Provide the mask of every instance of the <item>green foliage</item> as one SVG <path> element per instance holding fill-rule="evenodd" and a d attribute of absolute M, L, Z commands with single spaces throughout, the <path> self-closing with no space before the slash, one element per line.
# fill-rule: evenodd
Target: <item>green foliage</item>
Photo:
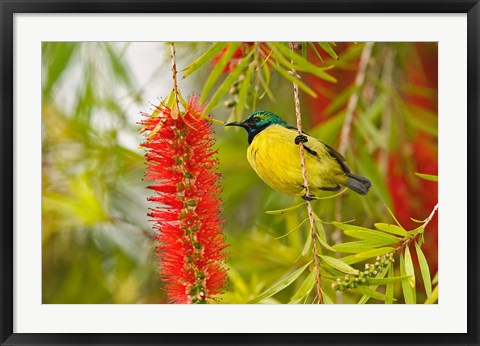
<path fill-rule="evenodd" d="M 310 263 L 309 262 L 284 278 L 277 283 L 272 286 L 254 299 L 249 302 L 251 304 L 257 303 L 276 294 L 284 289 L 293 283 L 305 270 Z"/>

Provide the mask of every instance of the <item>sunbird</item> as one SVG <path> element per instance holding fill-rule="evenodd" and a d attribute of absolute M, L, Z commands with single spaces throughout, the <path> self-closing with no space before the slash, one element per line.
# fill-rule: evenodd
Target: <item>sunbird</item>
<path fill-rule="evenodd" d="M 265 183 L 274 189 L 289 195 L 300 196 L 307 201 L 315 199 L 314 193 L 320 191 L 338 191 L 344 186 L 362 195 L 366 195 L 372 183 L 366 178 L 352 173 L 349 168 L 344 157 L 328 145 L 319 140 L 304 133 L 299 135 L 297 128 L 290 126 L 279 116 L 269 111 L 260 110 L 253 113 L 242 122 L 230 122 L 224 126 L 237 126 L 242 127 L 246 130 L 248 137 L 247 159 L 254 170 Z M 307 177 L 310 194 L 306 194 L 302 171 L 299 147 L 301 141 L 304 146 L 304 154 Z"/>

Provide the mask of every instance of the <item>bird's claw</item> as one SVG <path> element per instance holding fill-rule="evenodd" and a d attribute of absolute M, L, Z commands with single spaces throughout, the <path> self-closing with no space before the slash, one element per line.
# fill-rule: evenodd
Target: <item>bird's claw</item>
<path fill-rule="evenodd" d="M 297 146 L 300 142 L 304 143 L 308 141 L 308 140 L 307 136 L 303 135 L 299 135 L 297 136 L 296 136 L 294 141 Z"/>
<path fill-rule="evenodd" d="M 303 199 L 306 201 L 311 201 L 316 199 L 317 198 L 313 195 L 306 195 L 306 194 L 302 196 L 302 200 Z"/>

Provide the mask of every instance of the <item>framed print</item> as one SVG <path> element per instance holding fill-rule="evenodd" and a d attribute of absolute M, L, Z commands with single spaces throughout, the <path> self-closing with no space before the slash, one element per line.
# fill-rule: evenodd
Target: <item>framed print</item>
<path fill-rule="evenodd" d="M 43 344 L 378 344 L 478 344 L 478 222 L 479 74 L 478 1 L 398 2 L 377 1 L 255 2 L 128 2 L 2 1 L 1 87 L 2 107 L 2 287 L 1 340 L 4 345 Z"/>

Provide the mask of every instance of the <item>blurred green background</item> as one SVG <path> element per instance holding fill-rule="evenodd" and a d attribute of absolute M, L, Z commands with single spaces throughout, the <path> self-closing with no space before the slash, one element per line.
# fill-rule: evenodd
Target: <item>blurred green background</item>
<path fill-rule="evenodd" d="M 109 42 L 45 42 L 42 50 L 42 303 L 166 303 L 153 249 L 152 227 L 146 215 L 150 206 L 146 184 L 142 179 L 144 170 L 143 151 L 137 147 L 143 140 L 139 133 L 140 111 L 150 112 L 171 89 L 169 48 L 165 43 Z M 437 43 L 376 43 L 367 70 L 366 80 L 360 91 L 352 88 L 364 44 L 343 43 L 335 46 L 339 61 L 327 55 L 320 62 L 317 56 L 309 52 L 313 62 L 334 67 L 329 72 L 338 79 L 338 84 L 329 84 L 308 74 L 302 80 L 318 93 L 317 99 L 302 94 L 302 108 L 305 130 L 336 148 L 348 101 L 353 93 L 360 94 L 358 108 L 346 157 L 352 170 L 372 179 L 373 187 L 366 197 L 348 193 L 338 202 L 336 198 L 315 203 L 316 214 L 325 221 L 355 220 L 356 224 L 369 227 L 375 222 L 391 222 L 386 206 L 392 207 L 400 220 L 408 226 L 409 218 L 425 219 L 436 202 L 436 188 L 415 178 L 413 172 L 437 174 Z M 284 208 L 299 203 L 298 199 L 273 191 L 256 176 L 246 160 L 247 139 L 244 132 L 214 125 L 222 178 L 225 226 L 230 282 L 227 291 L 221 296 L 221 303 L 247 303 L 294 268 L 304 264 L 302 255 L 307 233 L 307 222 L 283 238 L 306 218 L 305 210 L 283 215 L 268 215 L 265 211 Z M 245 117 L 254 110 L 265 109 L 280 114 L 289 124 L 296 124 L 291 82 L 272 72 L 270 87 L 273 96 L 256 100 L 256 106 L 239 115 L 223 104 L 212 111 L 212 116 L 222 120 Z M 180 71 L 208 48 L 209 43 L 179 43 L 177 47 L 177 65 Z M 186 79 L 179 79 L 182 96 L 201 91 L 212 64 Z M 433 275 L 437 271 L 436 226 L 427 236 L 427 254 Z M 301 282 L 265 301 L 286 303 Z M 334 237 L 334 230 L 326 226 L 328 238 Z M 343 302 L 355 302 L 346 294 Z"/>

